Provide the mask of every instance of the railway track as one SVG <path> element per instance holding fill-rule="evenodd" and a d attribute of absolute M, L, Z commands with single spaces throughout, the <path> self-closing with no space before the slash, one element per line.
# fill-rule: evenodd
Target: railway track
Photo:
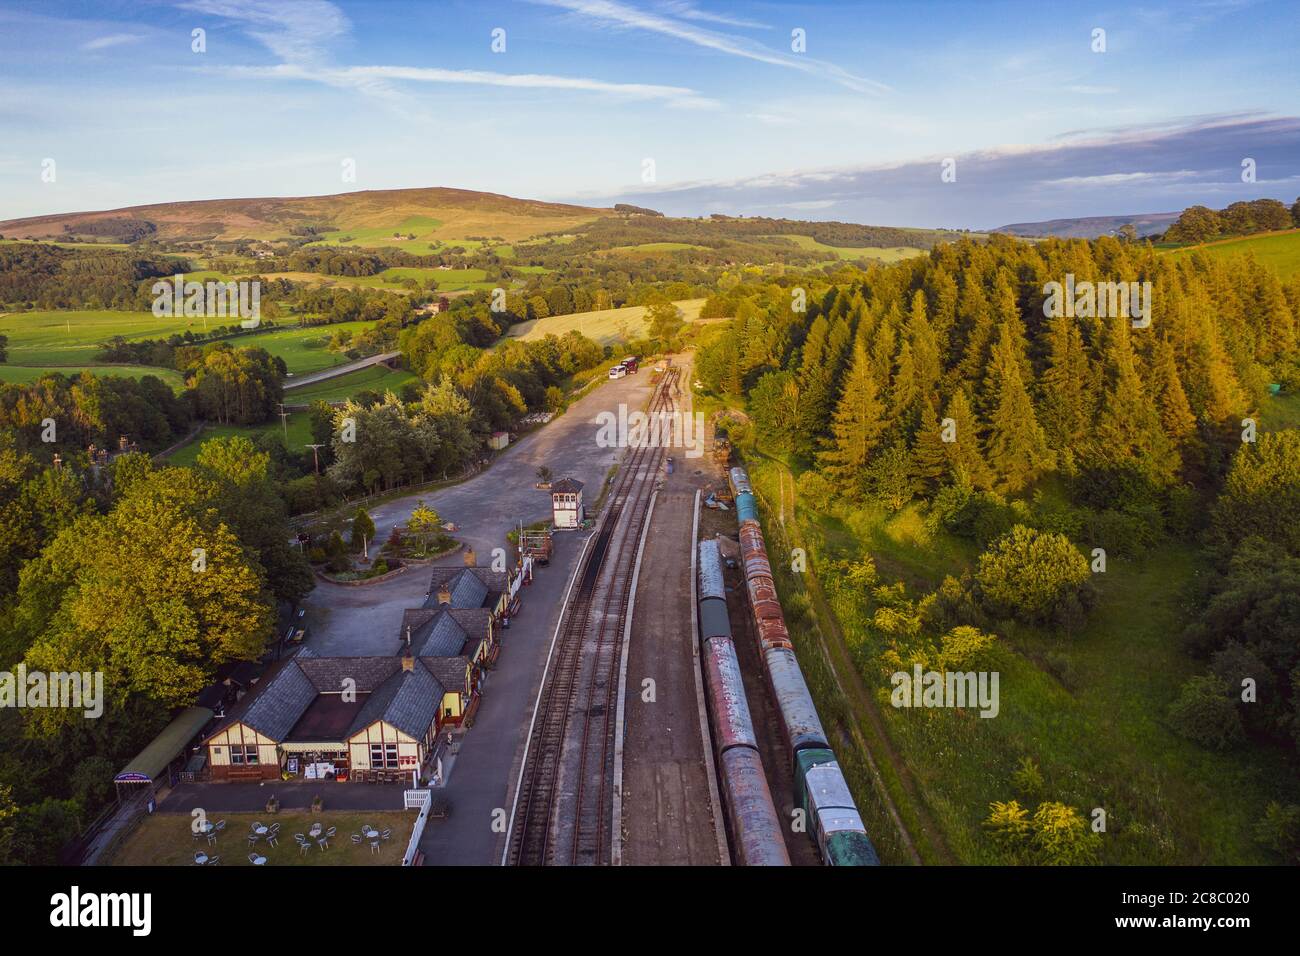
<path fill-rule="evenodd" d="M 614 721 L 617 708 L 618 666 L 624 622 L 629 602 L 635 549 L 648 509 L 650 494 L 666 452 L 663 441 L 629 448 L 577 573 L 573 592 L 564 611 L 531 730 L 508 836 L 507 859 L 513 865 L 598 865 L 608 862 L 611 832 Z M 674 411 L 678 371 L 670 368 L 658 385 L 650 403 L 649 414 Z"/>

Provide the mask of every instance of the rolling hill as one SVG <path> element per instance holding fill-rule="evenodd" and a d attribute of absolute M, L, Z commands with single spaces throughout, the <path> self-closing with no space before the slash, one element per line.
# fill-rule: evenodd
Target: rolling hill
<path fill-rule="evenodd" d="M 395 233 L 425 241 L 443 241 L 491 235 L 512 242 L 548 232 L 570 229 L 615 214 L 615 210 L 513 198 L 497 194 L 447 188 L 423 188 L 353 192 L 327 196 L 205 200 L 154 204 L 90 212 L 68 213 L 1 221 L 0 234 L 8 238 L 54 239 L 76 237 L 129 241 L 150 236 L 169 241 L 201 240 L 274 239 L 290 236 L 295 228 L 315 227 L 323 240 L 334 241 L 351 236 L 359 242 L 399 245 L 408 239 L 394 239 Z"/>
<path fill-rule="evenodd" d="M 1300 271 L 1300 229 L 1223 239 L 1201 244 L 1162 250 L 1163 255 L 1180 256 L 1200 253 L 1217 258 L 1227 258 L 1240 255 L 1251 254 L 1256 260 L 1274 267 L 1281 278 L 1286 279 Z"/>
<path fill-rule="evenodd" d="M 1029 237 L 1087 238 L 1091 239 L 1114 234 L 1125 224 L 1133 223 L 1140 237 L 1162 233 L 1180 216 L 1180 212 L 1156 213 L 1067 218 L 1033 222 L 1014 223 L 1000 226 L 991 231 Z"/>

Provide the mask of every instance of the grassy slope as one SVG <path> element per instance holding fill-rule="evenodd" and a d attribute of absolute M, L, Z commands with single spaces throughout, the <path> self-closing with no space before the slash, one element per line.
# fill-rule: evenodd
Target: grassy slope
<path fill-rule="evenodd" d="M 1226 258 L 1250 253 L 1260 262 L 1273 266 L 1284 279 L 1300 271 L 1300 229 L 1281 232 L 1224 240 L 1196 246 L 1185 246 L 1163 251 L 1165 255 L 1181 256 L 1199 252 L 1215 258 Z"/>
<path fill-rule="evenodd" d="M 621 338 L 621 328 L 626 326 L 628 336 L 637 337 L 646 331 L 645 315 L 647 310 L 644 306 L 629 306 L 620 308 L 562 315 L 516 324 L 508 330 L 507 337 L 529 340 L 538 339 L 548 334 L 562 335 L 571 329 L 575 329 L 602 345 L 611 344 Z M 675 302 L 687 322 L 695 322 L 698 318 L 704 299 L 694 299 Z"/>
<path fill-rule="evenodd" d="M 1095 807 L 1105 807 L 1109 820 L 1103 860 L 1124 863 L 1275 863 L 1254 841 L 1252 831 L 1269 799 L 1297 800 L 1296 774 L 1285 755 L 1266 747 L 1226 756 L 1210 753 L 1174 734 L 1164 723 L 1164 713 L 1182 681 L 1205 668 L 1182 653 L 1176 640 L 1185 623 L 1186 590 L 1203 569 L 1193 549 L 1172 543 L 1140 562 L 1111 561 L 1107 574 L 1096 578 L 1101 598 L 1086 629 L 1071 640 L 1026 628 L 1002 627 L 997 667 L 1001 674 L 1001 711 L 997 719 L 981 719 L 972 712 L 896 710 L 888 705 L 888 683 L 877 660 L 882 647 L 867 640 L 852 619 L 839 616 L 859 672 L 874 690 L 893 745 L 906 761 L 904 772 L 919 781 L 926 812 L 939 822 L 947 843 L 962 862 L 997 861 L 981 825 L 991 801 L 1017 798 L 1009 780 L 1019 758 L 1028 754 L 1039 763 L 1047 784 L 1044 799 L 1060 799 L 1088 813 Z M 800 525 L 812 546 L 813 565 L 829 551 L 872 555 L 884 582 L 904 580 L 915 598 L 973 562 L 976 548 L 968 542 L 927 533 L 917 506 L 893 515 L 865 508 L 844 521 L 800 510 Z M 897 801 L 900 786 L 891 779 L 890 788 Z M 1300 414 L 1284 400 L 1283 411 Z"/>

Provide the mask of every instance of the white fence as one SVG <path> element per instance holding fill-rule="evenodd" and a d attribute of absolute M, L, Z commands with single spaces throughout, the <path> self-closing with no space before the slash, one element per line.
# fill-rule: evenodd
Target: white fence
<path fill-rule="evenodd" d="M 430 790 L 406 790 L 404 795 L 405 805 L 408 809 L 419 805 L 420 811 L 416 819 L 410 839 L 402 863 L 404 867 L 413 865 L 423 831 L 429 817 L 432 801 L 432 795 Z"/>

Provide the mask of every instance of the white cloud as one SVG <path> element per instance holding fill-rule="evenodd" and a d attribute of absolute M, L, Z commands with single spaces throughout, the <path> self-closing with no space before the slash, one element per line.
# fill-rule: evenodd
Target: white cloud
<path fill-rule="evenodd" d="M 745 38 L 697 27 L 691 24 L 613 0 L 532 0 L 537 3 L 565 10 L 593 21 L 627 29 L 639 29 L 678 39 L 711 50 L 821 76 L 860 93 L 881 93 L 890 91 L 890 87 L 877 81 L 855 75 L 833 64 L 801 54 L 788 54 L 776 51 Z"/>
<path fill-rule="evenodd" d="M 87 51 L 97 51 L 113 47 L 136 42 L 145 38 L 141 35 L 129 33 L 116 33 L 95 38 L 81 45 L 81 49 Z"/>

